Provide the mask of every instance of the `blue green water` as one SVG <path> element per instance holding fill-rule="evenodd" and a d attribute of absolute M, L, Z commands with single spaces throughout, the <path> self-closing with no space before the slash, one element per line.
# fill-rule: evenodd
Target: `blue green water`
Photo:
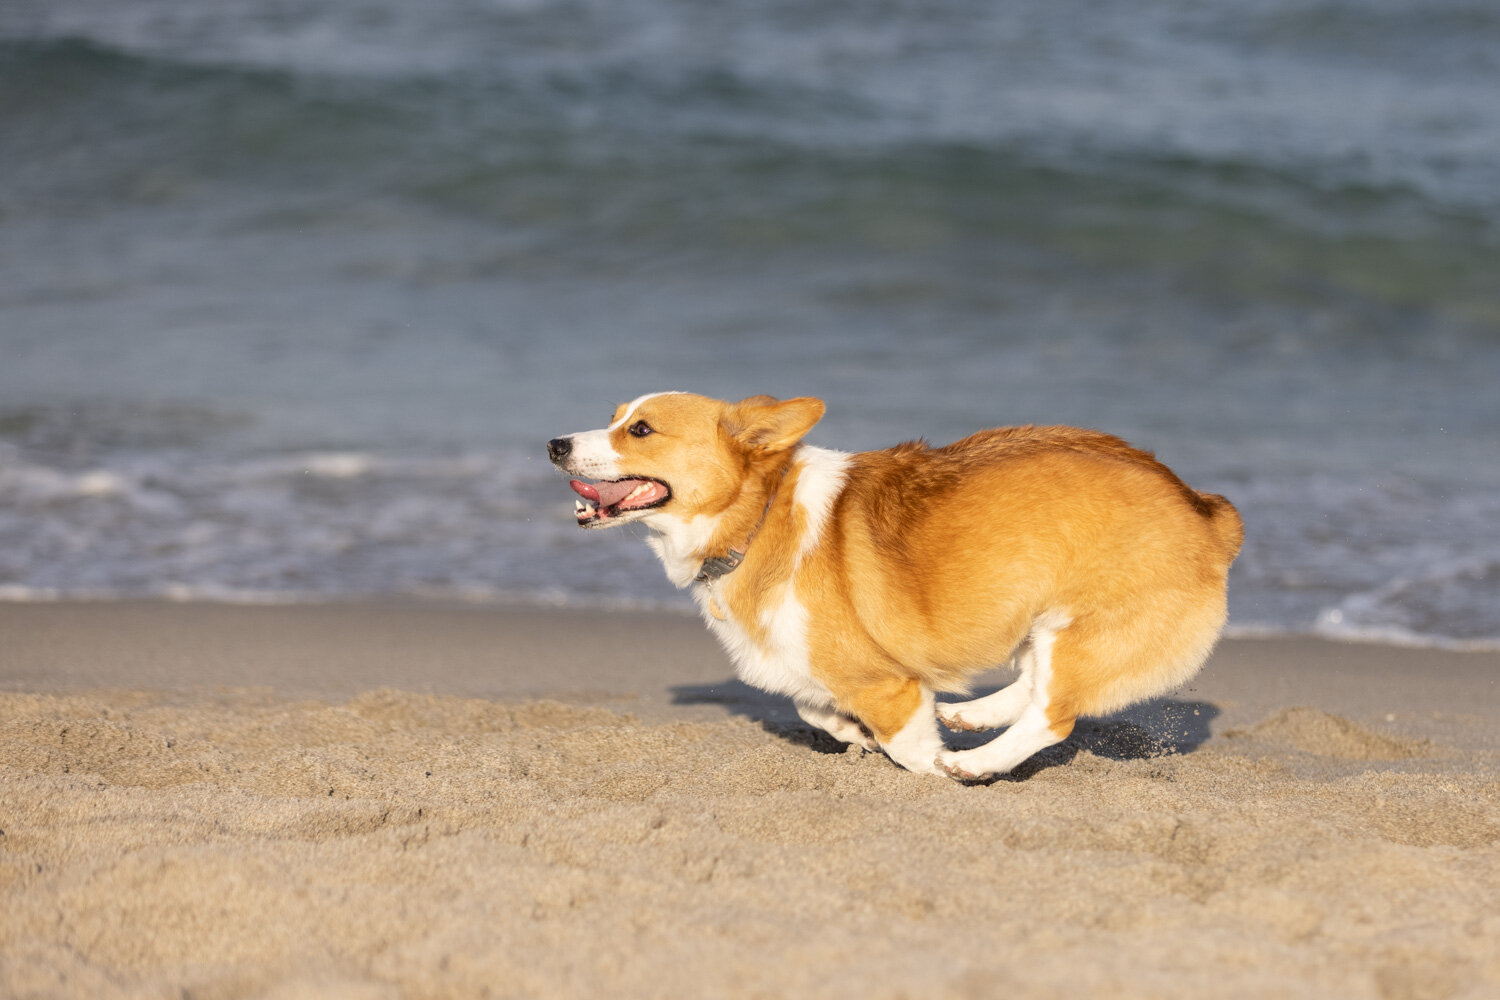
<path fill-rule="evenodd" d="M 585 603 L 681 604 L 637 538 L 576 532 L 569 493 L 541 453 L 547 437 L 603 423 L 615 403 L 654 389 L 821 395 L 830 405 L 816 444 L 866 449 L 921 435 L 940 442 L 997 423 L 1069 422 L 1118 432 L 1242 507 L 1250 534 L 1230 587 L 1235 628 L 1500 645 L 1500 23 L 1500 9 L 1481 3 L 1356 2 L 756 3 L 278 0 L 15 0 L 0 7 L 0 593 L 19 599 L 90 594 L 296 599 L 412 594 Z"/>

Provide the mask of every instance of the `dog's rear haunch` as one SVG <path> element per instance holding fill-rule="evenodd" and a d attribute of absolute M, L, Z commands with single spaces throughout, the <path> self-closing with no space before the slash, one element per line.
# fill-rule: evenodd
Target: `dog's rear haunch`
<path fill-rule="evenodd" d="M 1151 455 L 1107 434 L 1068 427 L 1016 427 L 983 431 L 939 449 L 916 441 L 880 451 L 847 454 L 800 443 L 825 412 L 822 401 L 758 396 L 732 403 L 675 391 L 646 395 L 617 409 L 607 427 L 553 439 L 547 446 L 554 464 L 573 477 L 577 523 L 591 529 L 639 521 L 652 530 L 648 540 L 675 585 L 688 588 L 746 683 L 792 697 L 802 718 L 841 740 L 879 749 L 908 770 L 971 779 L 1007 772 L 1038 751 L 1067 737 L 1080 715 L 1108 713 L 1186 682 L 1206 660 L 1226 619 L 1226 574 L 1243 541 L 1241 518 L 1224 497 L 1196 492 Z M 969 678 L 1009 659 L 1020 673 L 1014 683 L 984 698 L 935 706 L 934 691 L 966 691 Z M 1006 728 L 1002 735 L 972 750 L 945 750 L 936 720 L 956 730 Z"/>

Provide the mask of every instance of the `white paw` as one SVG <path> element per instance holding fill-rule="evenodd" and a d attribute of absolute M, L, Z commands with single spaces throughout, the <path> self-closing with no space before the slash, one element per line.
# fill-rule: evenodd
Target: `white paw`
<path fill-rule="evenodd" d="M 935 773 L 942 773 L 953 779 L 961 781 L 973 781 L 985 778 L 990 775 L 983 773 L 975 773 L 969 770 L 973 765 L 963 761 L 960 755 L 952 751 L 945 750 L 937 755 L 934 761 Z"/>
<path fill-rule="evenodd" d="M 861 747 L 868 751 L 875 752 L 881 749 L 879 744 L 868 730 L 863 726 L 851 719 L 847 720 L 829 727 L 826 731 L 837 740 L 849 744 Z"/>
<path fill-rule="evenodd" d="M 923 774 L 941 777 L 944 773 L 936 761 L 929 764 L 925 764 L 915 761 L 902 761 L 890 756 L 888 747 L 886 750 L 887 756 L 896 764 L 909 772 L 917 774 Z"/>
<path fill-rule="evenodd" d="M 947 704 L 939 704 L 936 710 L 939 721 L 947 728 L 954 731 L 978 731 L 986 727 L 966 721 L 957 706 L 951 706 Z"/>

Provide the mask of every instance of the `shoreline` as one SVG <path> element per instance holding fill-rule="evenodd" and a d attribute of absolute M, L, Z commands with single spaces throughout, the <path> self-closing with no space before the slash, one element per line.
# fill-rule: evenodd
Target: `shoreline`
<path fill-rule="evenodd" d="M 698 618 L 689 599 L 635 601 L 617 596 L 590 602 L 586 597 L 558 598 L 543 595 L 501 592 L 466 595 L 462 593 L 357 594 L 340 595 L 311 592 L 219 592 L 186 588 L 182 594 L 171 592 L 132 595 L 103 592 L 66 593 L 0 585 L 0 606 L 101 605 L 169 605 L 260 608 L 319 607 L 406 607 L 442 610 L 536 611 L 580 614 L 609 613 Z M 1332 628 L 1313 625 L 1298 629 L 1253 624 L 1241 625 L 1230 622 L 1224 629 L 1220 640 L 1305 640 L 1321 642 L 1462 653 L 1500 654 L 1500 637 L 1464 639 L 1415 633 L 1395 627 Z"/>
<path fill-rule="evenodd" d="M 727 657 L 691 610 L 628 609 L 417 599 L 357 599 L 311 603 L 248 603 L 192 600 L 69 600 L 0 603 L 0 690 L 51 693 L 115 688 L 175 690 L 216 687 L 264 688 L 284 697 L 345 698 L 377 686 L 500 700 L 547 698 L 669 706 L 672 686 L 720 684 L 744 689 L 739 696 L 774 703 L 786 700 L 739 685 Z M 1335 709 L 1369 716 L 1440 711 L 1450 702 L 1464 703 L 1500 725 L 1500 651 L 1453 649 L 1338 638 L 1255 634 L 1223 637 L 1201 673 L 1167 698 L 1192 692 L 1256 709 L 1297 697 L 1330 699 Z M 1009 675 L 998 669 L 977 677 L 976 689 L 1002 687 Z"/>
<path fill-rule="evenodd" d="M 745 687 L 700 622 L 686 615 L 412 604 L 245 605 L 110 602 L 0 605 L 0 988 L 0 994 L 33 997 L 364 998 L 606 996 L 982 998 L 1002 983 L 1020 996 L 1197 999 L 1208 995 L 1478 1000 L 1500 987 L 1500 720 L 1500 655 L 1281 639 L 1226 639 L 1197 679 L 1163 698 L 1079 727 L 1069 739 L 987 786 L 901 772 L 882 756 L 839 746 L 802 725 L 787 701 Z"/>

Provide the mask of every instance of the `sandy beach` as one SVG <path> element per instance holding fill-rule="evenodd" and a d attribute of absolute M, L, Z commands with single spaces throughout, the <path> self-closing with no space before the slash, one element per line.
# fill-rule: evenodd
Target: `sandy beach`
<path fill-rule="evenodd" d="M 1215 997 L 1476 998 L 1500 996 L 1500 655 L 1272 639 L 1227 641 L 1189 687 L 1118 717 L 1090 723 L 1008 779 L 970 787 L 901 772 L 881 756 L 843 749 L 799 724 L 786 704 L 730 680 L 728 663 L 694 619 L 670 615 L 396 605 L 241 607 L 204 604 L 0 604 L 0 991 L 6 997 Z"/>

